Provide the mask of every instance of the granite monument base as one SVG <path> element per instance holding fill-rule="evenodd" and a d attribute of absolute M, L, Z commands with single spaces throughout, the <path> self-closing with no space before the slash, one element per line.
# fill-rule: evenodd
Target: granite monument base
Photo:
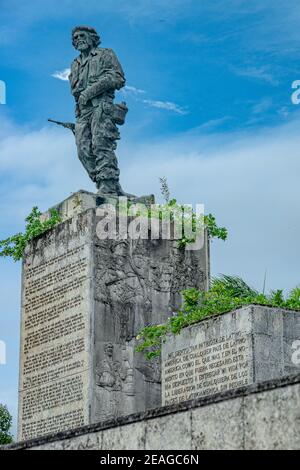
<path fill-rule="evenodd" d="M 151 239 L 151 232 L 148 239 L 99 239 L 97 228 L 101 218 L 98 214 L 96 195 L 80 191 L 57 206 L 62 216 L 62 222 L 50 231 L 35 239 L 27 248 L 23 264 L 19 400 L 19 440 L 28 439 L 150 409 L 161 405 L 161 375 L 160 362 L 147 362 L 142 354 L 135 353 L 136 335 L 146 325 L 164 322 L 181 304 L 180 290 L 191 286 L 203 290 L 208 288 L 209 274 L 208 243 L 199 251 L 178 250 L 176 240 Z"/>

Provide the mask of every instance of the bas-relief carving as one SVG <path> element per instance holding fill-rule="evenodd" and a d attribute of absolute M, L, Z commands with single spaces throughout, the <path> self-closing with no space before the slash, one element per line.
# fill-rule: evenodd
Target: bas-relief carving
<path fill-rule="evenodd" d="M 96 328 L 99 341 L 107 340 L 124 344 L 131 341 L 145 324 L 161 322 L 162 318 L 166 320 L 179 306 L 180 300 L 180 291 L 187 287 L 204 287 L 204 274 L 199 268 L 196 257 L 192 261 L 194 265 L 193 269 L 189 270 L 187 261 L 181 257 L 173 254 L 174 250 L 168 252 L 162 260 L 153 254 L 153 249 L 148 247 L 148 243 L 127 241 L 115 242 L 109 241 L 109 251 L 105 246 L 98 245 L 96 251 L 96 269 L 95 273 L 96 279 L 95 293 L 96 303 Z"/>
<path fill-rule="evenodd" d="M 157 358 L 150 361 L 141 360 L 141 357 L 139 357 L 136 362 L 137 362 L 136 366 L 136 370 L 142 374 L 146 383 L 152 384 L 160 384 L 161 382 L 161 378 L 160 359 Z"/>
<path fill-rule="evenodd" d="M 98 242 L 96 252 L 96 297 L 98 301 L 108 305 L 112 308 L 119 303 L 123 306 L 128 306 L 142 303 L 144 312 L 152 309 L 153 294 L 177 294 L 182 288 L 205 285 L 205 274 L 200 268 L 197 256 L 187 259 L 173 247 L 166 251 L 163 257 L 156 256 L 151 242 L 143 241 L 122 240 L 123 241 L 106 241 L 105 245 Z"/>
<path fill-rule="evenodd" d="M 130 402 L 127 397 L 133 397 L 135 394 L 135 383 L 134 370 L 131 363 L 130 352 L 125 346 L 121 347 L 117 347 L 110 343 L 106 343 L 103 347 L 103 358 L 96 366 L 96 410 L 96 417 L 99 421 L 114 418 L 120 415 L 120 410 L 125 408 L 126 402 Z"/>
<path fill-rule="evenodd" d="M 98 361 L 96 378 L 98 399 L 96 401 L 97 419 L 107 419 L 118 415 L 119 405 L 124 410 L 124 395 L 120 402 L 120 390 L 116 390 L 122 376 L 114 370 L 115 361 L 119 362 L 117 370 L 122 371 L 122 363 L 120 349 L 122 347 L 134 352 L 136 334 L 144 325 L 162 322 L 162 316 L 167 319 L 177 307 L 176 296 L 179 298 L 178 292 L 187 287 L 204 287 L 205 276 L 200 267 L 200 262 L 197 254 L 183 254 L 170 242 L 164 242 L 137 240 L 106 241 L 97 241 L 95 253 L 96 277 L 96 320 L 95 327 L 97 340 L 96 345 L 96 356 Z M 155 396 L 160 394 L 161 373 L 159 360 L 147 362 L 142 354 L 134 354 L 132 360 L 131 367 L 136 386 L 131 399 L 126 398 L 128 404 L 126 408 L 135 411 L 137 396 L 143 394 L 147 395 L 149 402 L 155 406 Z M 111 341 L 115 344 L 113 350 L 106 351 L 106 356 L 103 360 L 103 343 L 107 341 Z M 107 381 L 106 387 L 99 375 L 99 365 L 101 361 L 103 371 L 107 370 Z M 110 359 L 107 355 L 109 351 Z"/>
<path fill-rule="evenodd" d="M 104 252 L 108 244 L 103 245 L 99 244 L 96 263 L 97 288 L 96 295 L 99 301 L 111 304 L 110 301 L 126 303 L 142 300 L 144 306 L 151 305 L 153 292 L 162 293 L 178 293 L 182 288 L 197 286 L 205 283 L 205 274 L 200 268 L 197 256 L 186 259 L 185 255 L 180 253 L 178 249 L 173 247 L 165 253 L 165 257 L 153 256 L 153 247 L 149 247 L 148 241 L 141 241 L 123 240 L 119 242 L 109 241 L 109 254 Z"/>

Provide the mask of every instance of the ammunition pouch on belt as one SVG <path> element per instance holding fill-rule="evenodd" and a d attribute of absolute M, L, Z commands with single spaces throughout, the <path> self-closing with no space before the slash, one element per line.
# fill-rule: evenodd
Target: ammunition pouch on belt
<path fill-rule="evenodd" d="M 107 115 L 111 116 L 112 121 L 116 124 L 118 125 L 122 125 L 125 123 L 125 119 L 128 111 L 128 108 L 125 102 L 123 102 L 115 104 L 111 100 L 107 101 L 108 100 L 103 99 L 103 97 L 96 97 L 91 100 L 92 106 L 96 107 L 101 105 L 103 112 Z"/>
<path fill-rule="evenodd" d="M 118 125 L 123 125 L 125 122 L 125 120 L 128 110 L 127 106 L 125 102 L 120 102 L 122 103 L 114 104 L 113 107 L 113 121 Z"/>

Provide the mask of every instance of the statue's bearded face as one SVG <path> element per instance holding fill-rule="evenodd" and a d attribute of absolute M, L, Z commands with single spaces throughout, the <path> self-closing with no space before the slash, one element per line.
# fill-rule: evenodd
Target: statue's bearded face
<path fill-rule="evenodd" d="M 93 42 L 90 34 L 86 31 L 79 31 L 81 30 L 74 32 L 73 39 L 73 43 L 75 48 L 81 52 L 86 51 L 92 48 L 93 44 Z"/>
<path fill-rule="evenodd" d="M 111 344 L 107 344 L 105 347 L 105 351 L 108 357 L 112 357 L 113 355 L 113 345 Z"/>

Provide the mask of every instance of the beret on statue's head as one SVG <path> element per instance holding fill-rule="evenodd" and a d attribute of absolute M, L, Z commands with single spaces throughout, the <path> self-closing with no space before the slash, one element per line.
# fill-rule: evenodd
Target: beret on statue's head
<path fill-rule="evenodd" d="M 75 32 L 80 31 L 85 31 L 89 33 L 92 37 L 93 38 L 94 46 L 97 47 L 101 42 L 100 37 L 95 29 L 91 27 L 87 26 L 77 26 L 73 28 L 72 33 L 72 39 L 74 44 L 73 36 L 74 37 Z"/>

